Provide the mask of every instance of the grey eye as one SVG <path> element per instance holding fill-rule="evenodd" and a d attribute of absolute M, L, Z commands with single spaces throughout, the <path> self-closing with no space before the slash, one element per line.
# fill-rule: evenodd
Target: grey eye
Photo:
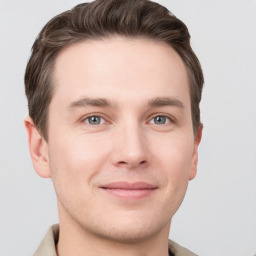
<path fill-rule="evenodd" d="M 169 122 L 169 118 L 164 116 L 157 116 L 153 118 L 153 122 L 156 124 L 160 125 L 161 124 L 167 124 L 165 123 Z"/>
<path fill-rule="evenodd" d="M 102 123 L 103 122 L 103 118 L 98 116 L 92 116 L 87 118 L 86 117 L 85 122 L 86 122 L 90 124 L 91 125 L 98 125 Z"/>

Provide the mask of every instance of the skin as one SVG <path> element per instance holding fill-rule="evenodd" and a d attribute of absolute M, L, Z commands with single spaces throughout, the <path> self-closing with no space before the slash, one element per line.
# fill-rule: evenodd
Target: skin
<path fill-rule="evenodd" d="M 60 238 L 57 246 L 58 254 L 62 256 L 69 255 L 154 255 L 167 256 L 168 237 L 172 217 L 179 207 L 184 197 L 189 180 L 194 178 L 197 170 L 198 148 L 201 137 L 201 127 L 196 135 L 193 132 L 187 72 L 181 58 L 168 44 L 147 39 L 136 39 L 117 37 L 107 39 L 81 42 L 64 49 L 58 56 L 55 64 L 54 77 L 55 92 L 49 107 L 48 126 L 48 138 L 47 142 L 42 138 L 29 117 L 25 120 L 31 156 L 35 170 L 42 177 L 51 178 L 57 195 L 60 226 Z M 101 187 L 119 181 L 130 183 L 145 182 L 155 187 L 141 196 L 140 191 L 110 190 Z"/>

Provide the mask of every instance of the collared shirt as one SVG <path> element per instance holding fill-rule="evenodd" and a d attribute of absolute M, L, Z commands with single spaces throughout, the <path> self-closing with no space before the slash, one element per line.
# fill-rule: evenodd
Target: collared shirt
<path fill-rule="evenodd" d="M 33 256 L 57 256 L 56 247 L 57 241 L 58 243 L 59 233 L 59 226 L 60 225 L 56 224 L 52 226 L 51 226 L 36 252 L 35 252 Z M 175 256 L 198 256 L 187 249 L 170 240 L 169 241 L 169 249 L 171 253 Z"/>

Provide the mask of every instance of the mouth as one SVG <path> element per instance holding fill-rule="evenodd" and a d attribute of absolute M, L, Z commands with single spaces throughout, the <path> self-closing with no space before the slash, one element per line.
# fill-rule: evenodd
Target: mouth
<path fill-rule="evenodd" d="M 144 182 L 137 182 L 133 183 L 125 182 L 116 182 L 108 184 L 99 187 L 103 190 L 112 196 L 117 197 L 123 199 L 133 200 L 140 199 L 150 196 L 157 188 L 157 186 Z"/>

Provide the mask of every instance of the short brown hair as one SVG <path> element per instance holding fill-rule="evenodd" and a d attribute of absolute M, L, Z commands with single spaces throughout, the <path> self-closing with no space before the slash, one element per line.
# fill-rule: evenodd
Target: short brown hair
<path fill-rule="evenodd" d="M 63 48 L 80 41 L 88 39 L 96 39 L 119 35 L 129 37 L 142 37 L 165 42 L 171 46 L 179 55 L 182 59 L 187 69 L 189 80 L 191 104 L 191 110 L 194 133 L 196 133 L 200 125 L 200 110 L 199 105 L 201 98 L 202 88 L 204 81 L 202 70 L 198 59 L 190 46 L 190 35 L 185 24 L 177 18 L 164 7 L 159 4 L 146 0 L 96 0 L 92 2 L 80 4 L 71 9 L 56 16 L 47 23 L 39 34 L 32 48 L 32 53 L 27 65 L 25 76 L 25 89 L 28 102 L 29 114 L 37 128 L 44 138 L 47 139 L 47 118 L 49 105 L 54 91 L 54 87 L 52 83 L 52 78 L 55 60 L 57 55 Z"/>

